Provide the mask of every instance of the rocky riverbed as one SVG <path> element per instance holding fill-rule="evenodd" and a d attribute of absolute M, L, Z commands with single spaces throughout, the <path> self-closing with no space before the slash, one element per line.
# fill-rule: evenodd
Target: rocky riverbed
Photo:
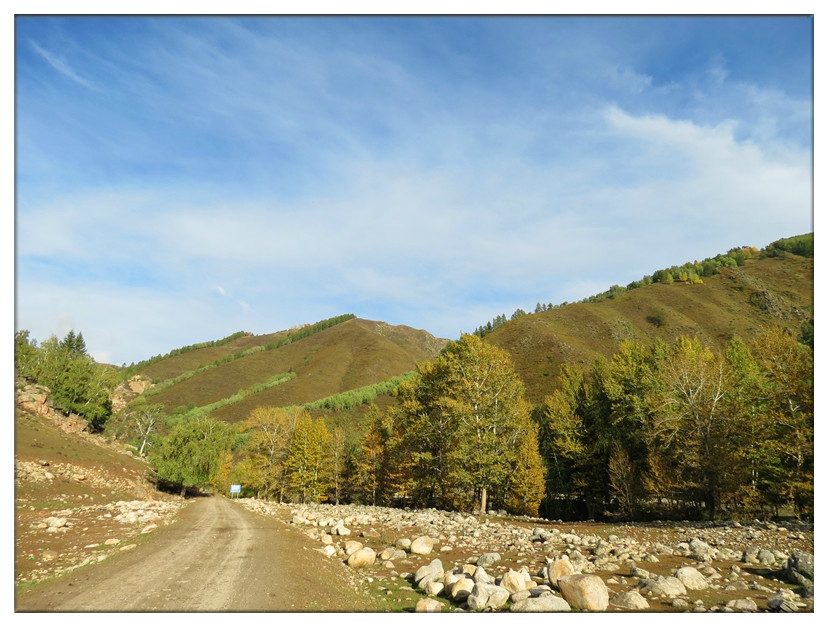
<path fill-rule="evenodd" d="M 409 611 L 538 611 L 807 612 L 813 611 L 813 527 L 807 524 L 758 522 L 613 524 L 571 523 L 501 516 L 481 516 L 434 510 L 415 511 L 352 505 L 287 505 L 242 498 L 239 503 L 263 515 L 275 515 L 288 520 L 319 545 L 317 549 L 350 570 L 368 590 L 401 600 L 401 591 L 411 590 Z"/>

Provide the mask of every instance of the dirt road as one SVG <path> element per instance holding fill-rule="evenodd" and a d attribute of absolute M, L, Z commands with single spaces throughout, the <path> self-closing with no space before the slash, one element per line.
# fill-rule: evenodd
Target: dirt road
<path fill-rule="evenodd" d="M 252 513 L 222 497 L 197 498 L 181 512 L 179 521 L 136 548 L 105 562 L 20 595 L 16 605 L 16 611 L 117 611 L 344 611 L 369 609 L 347 582 L 344 568 L 313 550 L 302 535 L 281 521 Z"/>

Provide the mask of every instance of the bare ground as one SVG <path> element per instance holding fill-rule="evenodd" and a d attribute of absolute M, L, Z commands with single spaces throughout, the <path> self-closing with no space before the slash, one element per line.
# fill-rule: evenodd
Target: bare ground
<path fill-rule="evenodd" d="M 367 602 L 359 598 L 346 579 L 342 568 L 310 549 L 302 535 L 289 528 L 280 520 L 251 513 L 223 497 L 196 498 L 180 514 L 178 522 L 160 531 L 148 542 L 92 568 L 85 569 L 20 595 L 15 606 L 17 611 L 115 612 L 146 611 L 273 611 L 368 610 Z"/>

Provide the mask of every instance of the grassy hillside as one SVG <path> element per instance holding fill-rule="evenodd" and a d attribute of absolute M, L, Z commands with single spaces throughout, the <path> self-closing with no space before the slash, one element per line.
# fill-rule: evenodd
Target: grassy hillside
<path fill-rule="evenodd" d="M 199 407 L 216 402 L 263 382 L 279 373 L 292 373 L 295 377 L 258 393 L 250 394 L 238 402 L 227 405 L 213 412 L 214 417 L 230 422 L 243 421 L 256 406 L 278 406 L 301 405 L 339 393 L 377 383 L 412 370 L 417 362 L 433 358 L 446 343 L 423 331 L 368 320 L 352 319 L 272 350 L 256 352 L 203 371 L 148 397 L 148 402 L 164 404 L 168 411 L 192 404 Z M 246 341 L 253 347 L 251 337 L 246 337 L 218 348 L 202 349 L 167 359 L 149 367 L 142 374 L 155 378 L 174 377 L 211 362 L 217 349 L 227 355 L 240 348 L 238 342 Z"/>
<path fill-rule="evenodd" d="M 538 404 L 552 390 L 561 364 L 565 362 L 589 364 L 597 354 L 611 355 L 623 339 L 649 342 L 659 338 L 669 342 L 679 335 L 696 335 L 717 346 L 723 346 L 736 334 L 748 339 L 761 325 L 776 321 L 796 331 L 813 317 L 813 259 L 789 255 L 748 260 L 743 267 L 721 269 L 720 274 L 704 278 L 703 284 L 653 283 L 600 302 L 571 304 L 555 309 L 516 318 L 485 336 L 485 340 L 508 351 L 527 388 L 527 400 Z"/>

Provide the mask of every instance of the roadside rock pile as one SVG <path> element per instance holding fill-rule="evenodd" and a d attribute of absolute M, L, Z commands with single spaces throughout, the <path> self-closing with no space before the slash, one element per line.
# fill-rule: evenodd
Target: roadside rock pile
<path fill-rule="evenodd" d="M 96 468 L 77 465 L 66 462 L 51 462 L 47 460 L 23 461 L 15 459 L 15 480 L 29 482 L 50 482 L 60 479 L 86 484 L 92 487 L 107 489 L 111 491 L 121 490 L 143 496 L 151 493 L 151 486 L 138 471 L 131 473 L 133 478 L 115 477 Z"/>
<path fill-rule="evenodd" d="M 648 530 L 649 534 L 604 534 L 567 531 L 563 523 L 538 525 L 536 520 L 492 520 L 462 513 L 431 510 L 412 511 L 355 505 L 279 505 L 243 498 L 244 505 L 265 515 L 281 512 L 309 537 L 320 543 L 321 552 L 373 577 L 401 578 L 435 602 L 419 604 L 422 612 L 453 606 L 456 610 L 532 612 L 541 611 L 645 611 L 659 605 L 673 611 L 709 612 L 760 611 L 788 612 L 813 609 L 813 554 L 793 547 L 814 545 L 801 529 L 764 523 L 677 527 L 663 524 Z M 802 586 L 793 592 L 786 584 L 787 580 Z"/>

